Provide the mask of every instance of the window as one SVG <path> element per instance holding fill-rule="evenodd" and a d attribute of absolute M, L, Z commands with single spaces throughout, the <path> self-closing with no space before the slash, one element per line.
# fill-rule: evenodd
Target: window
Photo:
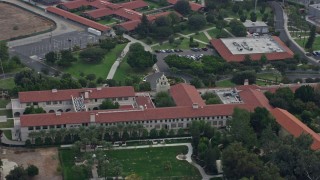
<path fill-rule="evenodd" d="M 97 102 L 97 99 L 94 99 L 95 102 Z"/>
<path fill-rule="evenodd" d="M 57 101 L 53 101 L 53 103 L 55 106 L 58 102 Z"/>
<path fill-rule="evenodd" d="M 51 103 L 52 102 L 48 101 L 47 100 L 46 105 L 51 105 Z"/>
<path fill-rule="evenodd" d="M 27 106 L 30 106 L 32 104 L 29 102 L 28 101 Z"/>
<path fill-rule="evenodd" d="M 160 125 L 155 125 L 156 130 L 157 129 L 160 129 Z"/>
<path fill-rule="evenodd" d="M 212 123 L 213 125 L 217 125 L 217 121 L 213 121 Z"/>
<path fill-rule="evenodd" d="M 171 126 L 171 128 L 176 128 L 177 124 L 176 126 L 176 123 L 172 123 Z"/>
<path fill-rule="evenodd" d="M 36 126 L 36 130 L 40 130 L 40 126 Z"/>
<path fill-rule="evenodd" d="M 50 125 L 50 129 L 54 129 L 56 127 L 54 125 Z"/>
<path fill-rule="evenodd" d="M 66 124 L 64 124 L 63 127 L 66 128 Z"/>
<path fill-rule="evenodd" d="M 59 101 L 59 104 L 62 104 L 62 101 Z"/>
<path fill-rule="evenodd" d="M 118 100 L 121 101 L 122 101 L 122 97 L 119 97 Z"/>
<path fill-rule="evenodd" d="M 42 129 L 48 129 L 48 126 L 43 126 Z"/>
<path fill-rule="evenodd" d="M 28 127 L 28 130 L 33 130 L 34 129 L 33 125 L 32 127 Z"/>
<path fill-rule="evenodd" d="M 178 123 L 178 127 L 181 128 L 183 127 L 183 123 Z"/>
<path fill-rule="evenodd" d="M 128 97 L 124 97 L 124 100 L 128 100 Z"/>
<path fill-rule="evenodd" d="M 57 125 L 56 128 L 61 128 L 61 125 Z"/>

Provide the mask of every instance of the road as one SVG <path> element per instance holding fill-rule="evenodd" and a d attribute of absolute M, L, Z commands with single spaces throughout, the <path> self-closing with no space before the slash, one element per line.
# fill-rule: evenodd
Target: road
<path fill-rule="evenodd" d="M 290 35 L 288 29 L 287 25 L 288 21 L 287 15 L 285 14 L 283 9 L 280 4 L 280 3 L 273 1 L 269 3 L 270 4 L 275 14 L 275 30 L 280 32 L 280 36 L 279 36 L 282 41 L 289 45 L 290 49 L 295 53 L 299 54 L 301 58 L 308 59 L 309 62 L 314 65 L 318 65 L 319 67 L 319 63 L 317 63 L 317 60 L 311 57 L 306 56 L 304 50 L 297 44 L 295 42 Z"/>

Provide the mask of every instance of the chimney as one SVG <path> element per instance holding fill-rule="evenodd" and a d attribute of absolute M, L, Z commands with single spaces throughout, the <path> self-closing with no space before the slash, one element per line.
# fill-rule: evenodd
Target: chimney
<path fill-rule="evenodd" d="M 249 85 L 249 80 L 247 79 L 244 80 L 244 85 Z"/>
<path fill-rule="evenodd" d="M 61 116 L 61 112 L 60 111 L 56 111 L 55 115 L 56 113 L 56 116 Z"/>
<path fill-rule="evenodd" d="M 56 93 L 57 91 L 57 89 L 52 89 L 52 93 Z"/>
<path fill-rule="evenodd" d="M 144 107 L 145 106 L 141 105 L 138 107 L 143 111 L 144 111 Z"/>
<path fill-rule="evenodd" d="M 198 109 L 199 107 L 198 103 L 193 103 L 192 106 L 193 109 Z"/>
<path fill-rule="evenodd" d="M 87 90 L 85 93 L 85 99 L 88 99 L 89 97 L 89 92 Z"/>
<path fill-rule="evenodd" d="M 103 89 L 101 87 L 97 87 L 98 92 L 99 91 Z"/>
<path fill-rule="evenodd" d="M 95 113 L 90 113 L 90 123 L 95 123 Z"/>

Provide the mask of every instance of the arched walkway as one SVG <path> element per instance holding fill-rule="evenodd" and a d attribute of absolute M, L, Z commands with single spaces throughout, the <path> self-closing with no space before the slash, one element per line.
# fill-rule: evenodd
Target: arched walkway
<path fill-rule="evenodd" d="M 71 109 L 66 109 L 66 113 L 67 112 L 71 111 Z"/>
<path fill-rule="evenodd" d="M 14 117 L 20 117 L 20 112 L 15 112 L 14 115 Z"/>
<path fill-rule="evenodd" d="M 49 110 L 49 113 L 55 113 L 55 111 L 53 110 Z"/>
<path fill-rule="evenodd" d="M 98 110 L 99 108 L 98 107 L 94 107 L 93 110 Z"/>
<path fill-rule="evenodd" d="M 63 112 L 63 111 L 64 110 L 60 109 L 56 111 Z"/>

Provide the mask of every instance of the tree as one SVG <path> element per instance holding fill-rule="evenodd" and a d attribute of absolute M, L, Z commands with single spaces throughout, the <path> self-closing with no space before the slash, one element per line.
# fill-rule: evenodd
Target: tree
<path fill-rule="evenodd" d="M 107 99 L 106 101 L 105 99 L 99 107 L 101 109 L 118 109 L 120 106 L 118 102 L 114 102 L 111 100 Z"/>
<path fill-rule="evenodd" d="M 80 59 L 84 61 L 84 62 L 91 63 L 97 63 L 101 61 L 102 61 L 102 58 L 103 60 L 105 54 L 104 50 L 100 48 L 93 47 L 91 48 L 86 49 L 82 51 L 81 51 L 79 55 Z"/>
<path fill-rule="evenodd" d="M 257 176 L 259 172 L 260 172 L 262 167 L 262 163 L 255 154 L 252 154 L 247 151 L 241 144 L 242 143 L 234 143 L 230 145 L 222 152 L 223 173 L 224 172 L 225 177 L 229 179 L 239 179 L 243 177 L 253 177 Z"/>
<path fill-rule="evenodd" d="M 75 58 L 70 50 L 62 50 L 61 52 L 60 50 L 61 58 L 61 59 L 57 61 L 57 64 L 60 66 L 69 66 L 73 63 L 71 62 L 74 62 L 78 60 Z"/>
<path fill-rule="evenodd" d="M 247 18 L 248 17 L 244 14 L 240 16 L 240 20 L 241 22 L 245 22 Z"/>
<path fill-rule="evenodd" d="M 263 54 L 262 56 L 261 54 L 260 63 L 262 64 L 266 64 L 268 60 L 265 54 Z"/>
<path fill-rule="evenodd" d="M 151 136 L 149 137 L 153 139 L 158 137 L 158 131 L 154 128 L 155 129 L 151 129 L 149 135 Z"/>
<path fill-rule="evenodd" d="M 256 13 L 252 12 L 250 15 L 250 19 L 252 22 L 256 22 L 257 18 L 257 17 Z"/>
<path fill-rule="evenodd" d="M 196 88 L 200 88 L 203 87 L 203 83 L 201 79 L 197 77 L 193 78 L 190 82 L 190 84 L 196 87 Z"/>
<path fill-rule="evenodd" d="M 207 22 L 211 23 L 215 23 L 215 15 L 212 13 L 208 13 L 206 17 Z"/>
<path fill-rule="evenodd" d="M 100 44 L 100 46 L 102 49 L 106 49 L 107 51 L 111 51 L 110 50 L 115 48 L 116 46 L 116 42 L 115 44 L 114 40 L 110 39 L 104 39 L 106 40 L 102 40 Z"/>
<path fill-rule="evenodd" d="M 151 91 L 151 84 L 148 82 L 143 82 L 139 84 L 139 91 Z"/>
<path fill-rule="evenodd" d="M 186 0 L 178 0 L 176 4 L 174 5 L 174 9 L 181 14 L 185 16 L 186 15 L 188 15 L 191 11 L 191 7 L 188 1 Z"/>
<path fill-rule="evenodd" d="M 34 106 L 29 106 L 31 107 L 27 107 L 24 112 L 23 114 L 37 114 L 46 113 L 46 111 L 41 107 L 34 108 Z"/>
<path fill-rule="evenodd" d="M 295 98 L 299 98 L 300 99 L 304 102 L 313 101 L 314 97 L 314 88 L 308 85 L 304 85 L 300 87 L 295 91 L 294 97 L 295 95 Z"/>
<path fill-rule="evenodd" d="M 231 80 L 234 83 L 239 85 L 243 84 L 246 79 L 248 79 L 249 83 L 250 84 L 254 84 L 256 80 L 256 73 L 252 71 L 244 71 L 242 72 L 238 72 L 234 74 Z"/>
<path fill-rule="evenodd" d="M 232 117 L 233 117 L 231 122 L 230 125 L 230 133 L 232 137 L 235 141 L 242 142 L 245 146 L 250 148 L 254 147 L 257 143 L 257 139 L 256 134 L 255 134 L 253 129 L 250 125 L 250 113 L 246 110 L 235 108 Z"/>
<path fill-rule="evenodd" d="M 26 171 L 21 164 L 20 166 L 16 166 L 13 170 L 12 169 L 6 177 L 5 176 L 6 180 L 27 180 L 28 178 L 27 172 Z"/>
<path fill-rule="evenodd" d="M 205 160 L 207 167 L 206 167 L 209 171 L 209 172 L 213 174 L 213 173 L 217 173 L 216 164 L 216 160 L 218 160 L 220 156 L 220 151 L 217 147 L 211 148 L 209 147 L 208 151 L 206 153 Z"/>
<path fill-rule="evenodd" d="M 315 41 L 316 33 L 316 26 L 313 25 L 311 28 L 310 32 L 309 37 L 305 45 L 305 48 L 308 49 L 312 49 L 314 41 Z"/>
<path fill-rule="evenodd" d="M 175 104 L 171 96 L 166 92 L 160 92 L 156 94 L 155 101 L 155 105 L 158 107 L 170 107 L 175 106 Z"/>
<path fill-rule="evenodd" d="M 151 25 L 146 15 L 144 14 L 143 14 L 141 19 L 141 23 L 139 24 L 135 30 L 140 37 L 147 37 L 149 34 L 150 29 L 150 25 Z"/>
<path fill-rule="evenodd" d="M 5 61 L 9 59 L 9 54 L 8 47 L 5 41 L 0 41 L 0 59 L 3 61 Z"/>
<path fill-rule="evenodd" d="M 204 28 L 207 23 L 205 16 L 198 14 L 197 14 L 190 16 L 188 19 L 188 23 L 190 28 L 193 29 L 198 30 Z"/>
<path fill-rule="evenodd" d="M 246 36 L 247 32 L 246 28 L 245 27 L 242 22 L 239 21 L 235 19 L 234 19 L 230 21 L 229 25 L 231 29 L 232 34 L 233 34 L 238 37 Z"/>
<path fill-rule="evenodd" d="M 127 62 L 130 66 L 130 67 L 138 69 L 144 70 L 147 68 L 151 67 L 155 64 L 157 60 L 156 56 L 149 52 L 144 50 L 144 47 L 139 43 L 135 43 L 131 45 L 130 45 Z"/>
<path fill-rule="evenodd" d="M 37 167 L 34 165 L 28 165 L 27 169 L 26 170 L 29 177 L 33 177 L 39 174 L 39 170 L 38 167 Z"/>
<path fill-rule="evenodd" d="M 52 51 L 50 52 L 45 55 L 45 59 L 47 63 L 52 64 L 54 64 L 56 60 L 56 56 L 55 52 Z"/>

